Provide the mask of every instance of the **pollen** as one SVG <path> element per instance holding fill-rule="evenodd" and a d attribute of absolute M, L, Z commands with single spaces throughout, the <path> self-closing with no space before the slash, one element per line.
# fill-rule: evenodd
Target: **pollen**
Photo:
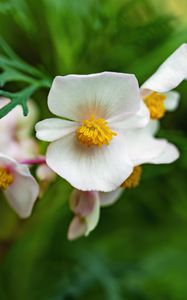
<path fill-rule="evenodd" d="M 160 94 L 156 92 L 152 92 L 152 93 L 145 97 L 144 100 L 144 101 L 150 112 L 150 117 L 155 120 L 160 119 L 165 115 L 166 109 L 164 103 L 165 98 L 166 100 L 166 96 L 164 94 Z"/>
<path fill-rule="evenodd" d="M 140 182 L 142 172 L 142 168 L 141 166 L 138 166 L 134 167 L 133 171 L 129 177 L 122 183 L 121 187 L 125 188 L 126 189 L 134 188 L 138 186 Z"/>
<path fill-rule="evenodd" d="M 5 190 L 13 183 L 13 175 L 9 172 L 11 171 L 6 170 L 6 168 L 0 167 L 0 189 Z"/>
<path fill-rule="evenodd" d="M 83 120 L 81 126 L 77 129 L 76 133 L 78 141 L 81 143 L 89 147 L 92 146 L 96 146 L 100 147 L 104 145 L 109 145 L 113 137 L 117 135 L 117 133 L 112 131 L 109 127 L 107 121 L 101 118 L 96 119 L 94 115 L 93 115 L 87 120 Z"/>

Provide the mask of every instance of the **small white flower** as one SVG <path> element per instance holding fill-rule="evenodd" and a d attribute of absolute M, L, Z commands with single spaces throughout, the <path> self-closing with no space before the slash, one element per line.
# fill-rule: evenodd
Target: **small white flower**
<path fill-rule="evenodd" d="M 36 135 L 39 139 L 52 142 L 47 149 L 46 160 L 49 167 L 62 177 L 69 181 L 75 187 L 82 190 L 91 190 L 110 191 L 115 189 L 132 173 L 133 165 L 129 156 L 131 149 L 127 147 L 128 132 L 130 129 L 144 126 L 149 122 L 149 113 L 142 101 L 140 97 L 140 93 L 137 81 L 134 75 L 108 72 L 90 75 L 77 75 L 59 76 L 54 79 L 48 98 L 48 105 L 51 112 L 68 120 L 57 118 L 43 120 L 36 125 Z"/>
<path fill-rule="evenodd" d="M 150 111 L 152 119 L 159 119 L 163 117 L 166 110 L 171 111 L 175 110 L 179 103 L 180 95 L 177 91 L 173 91 L 183 80 L 187 79 L 187 44 L 182 44 L 176 51 L 170 55 L 152 76 L 143 84 L 141 88 L 141 92 L 142 96 Z"/>
<path fill-rule="evenodd" d="M 118 189 L 114 191 L 106 193 L 102 192 L 92 191 L 82 191 L 74 189 L 70 197 L 70 208 L 75 215 L 69 226 L 68 233 L 68 239 L 73 240 L 78 238 L 84 235 L 87 236 L 94 230 L 97 225 L 99 221 L 100 215 L 100 206 L 107 206 L 113 204 L 120 196 L 122 192 L 122 189 Z"/>
<path fill-rule="evenodd" d="M 68 238 L 69 240 L 73 240 L 83 235 L 88 236 L 91 231 L 97 226 L 99 219 L 100 214 L 100 210 L 99 193 L 94 191 L 85 191 L 85 192 L 75 189 L 72 193 L 71 197 L 70 198 L 70 209 L 74 212 L 75 216 L 70 224 L 68 231 Z"/>
<path fill-rule="evenodd" d="M 0 120 L 0 153 L 7 155 L 16 160 L 22 162 L 26 161 L 30 164 L 33 158 L 40 157 L 39 148 L 38 144 L 35 138 L 32 137 L 32 132 L 38 118 L 38 111 L 37 107 L 34 102 L 30 99 L 28 102 L 29 115 L 26 117 L 23 116 L 22 107 L 18 106 L 7 115 Z M 47 188 L 50 183 L 55 179 L 56 175 L 45 163 L 43 163 L 37 167 L 36 171 L 36 175 L 40 182 L 40 195 L 42 195 Z M 10 100 L 6 98 L 0 97 L 0 108 L 4 106 L 10 102 Z"/>
<path fill-rule="evenodd" d="M 33 206 L 38 196 L 39 192 L 39 187 L 36 181 L 30 172 L 27 166 L 19 164 L 13 159 L 0 153 L 0 189 L 4 194 L 7 200 L 10 205 L 17 213 L 21 218 L 25 218 L 29 217 L 32 211 Z"/>
<path fill-rule="evenodd" d="M 157 132 L 159 127 L 159 121 L 151 121 L 146 127 L 142 129 L 138 129 L 131 132 L 131 136 L 129 140 L 132 145 L 135 144 L 138 146 L 132 149 L 131 158 L 133 161 L 135 167 L 132 173 L 116 191 L 105 193 L 99 193 L 99 195 L 101 206 L 107 206 L 112 204 L 118 200 L 120 196 L 124 189 L 135 187 L 139 184 L 142 172 L 141 167 L 144 164 L 168 164 L 173 162 L 179 158 L 179 152 L 176 146 L 168 142 L 167 140 L 155 138 L 154 136 Z"/>

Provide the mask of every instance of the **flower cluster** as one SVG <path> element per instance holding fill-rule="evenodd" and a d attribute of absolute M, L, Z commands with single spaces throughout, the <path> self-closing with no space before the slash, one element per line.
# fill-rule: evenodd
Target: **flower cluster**
<path fill-rule="evenodd" d="M 17 108 L 2 119 L 0 121 L 0 189 L 4 194 L 8 202 L 21 218 L 26 218 L 30 216 L 35 202 L 42 191 L 44 183 L 50 182 L 54 178 L 54 173 L 47 167 L 44 157 L 40 156 L 38 143 L 35 139 L 31 137 L 32 131 L 37 118 L 38 113 L 37 108 L 31 100 L 29 100 L 29 109 L 30 113 L 28 117 L 26 118 L 22 116 L 22 112 L 20 107 Z M 40 182 L 40 186 L 30 171 L 29 166 L 31 166 L 36 163 L 38 166 L 36 174 Z M 10 101 L 4 98 L 0 98 L 0 106 L 2 107 Z"/>
<path fill-rule="evenodd" d="M 16 113 L 9 115 L 10 120 L 3 119 L 1 128 L 2 132 L 0 139 L 0 186 L 11 205 L 22 218 L 30 215 L 34 203 L 39 193 L 39 185 L 29 171 L 28 165 L 39 164 L 37 172 L 40 181 L 49 183 L 56 173 L 69 182 L 74 188 L 70 200 L 70 208 L 75 215 L 69 227 L 68 238 L 72 240 L 83 235 L 88 235 L 98 224 L 100 213 L 100 207 L 111 205 L 118 199 L 124 190 L 136 187 L 140 182 L 144 164 L 168 164 L 173 162 L 180 156 L 177 148 L 166 140 L 154 137 L 159 130 L 160 120 L 167 111 L 172 111 L 177 108 L 180 96 L 178 92 L 173 91 L 187 76 L 187 44 L 183 44 L 170 56 L 148 80 L 140 88 L 135 75 L 122 73 L 109 72 L 87 75 L 71 75 L 55 77 L 48 96 L 48 108 L 56 117 L 40 121 L 35 125 L 36 137 L 40 140 L 50 142 L 46 152 L 46 158 L 40 157 L 38 146 L 35 140 L 29 136 L 32 126 L 28 128 L 28 124 L 34 121 L 24 123 L 16 120 Z M 7 151 L 7 143 L 11 145 Z"/>
<path fill-rule="evenodd" d="M 38 139 L 50 142 L 46 155 L 46 162 L 52 170 L 66 180 L 75 188 L 70 199 L 70 207 L 75 216 L 69 227 L 68 238 L 74 239 L 82 235 L 87 235 L 94 229 L 98 222 L 100 213 L 100 207 L 113 204 L 120 196 L 123 190 L 137 186 L 140 181 L 143 164 L 166 164 L 171 163 L 179 157 L 179 152 L 177 148 L 166 140 L 154 137 L 159 128 L 159 120 L 164 116 L 166 112 L 175 110 L 179 101 L 179 92 L 173 91 L 187 76 L 187 44 L 183 44 L 170 56 L 148 80 L 139 88 L 138 82 L 135 76 L 131 74 L 108 72 L 89 75 L 79 75 L 57 76 L 54 80 L 48 96 L 48 106 L 50 111 L 58 117 L 40 121 L 36 126 L 36 135 Z"/>

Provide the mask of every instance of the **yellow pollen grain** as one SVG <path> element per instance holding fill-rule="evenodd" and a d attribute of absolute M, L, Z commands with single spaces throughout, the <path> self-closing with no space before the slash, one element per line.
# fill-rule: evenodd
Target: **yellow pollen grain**
<path fill-rule="evenodd" d="M 83 120 L 81 126 L 77 129 L 76 134 L 78 141 L 83 144 L 89 147 L 94 145 L 100 147 L 104 145 L 109 145 L 113 137 L 117 135 L 117 133 L 112 131 L 109 127 L 107 121 L 101 118 L 98 119 L 97 120 L 93 114 L 88 120 Z"/>
<path fill-rule="evenodd" d="M 133 171 L 129 177 L 122 183 L 121 187 L 125 188 L 126 189 L 134 188 L 138 186 L 140 182 L 142 172 L 142 168 L 141 166 L 138 166 L 134 167 Z"/>
<path fill-rule="evenodd" d="M 9 187 L 9 185 L 13 183 L 13 176 L 9 171 L 2 167 L 0 167 L 0 189 L 5 190 Z"/>
<path fill-rule="evenodd" d="M 166 109 L 164 103 L 165 98 L 166 100 L 166 96 L 164 94 L 160 94 L 156 92 L 152 92 L 152 93 L 145 97 L 144 100 L 144 101 L 150 112 L 150 118 L 156 120 L 161 118 L 165 115 Z"/>

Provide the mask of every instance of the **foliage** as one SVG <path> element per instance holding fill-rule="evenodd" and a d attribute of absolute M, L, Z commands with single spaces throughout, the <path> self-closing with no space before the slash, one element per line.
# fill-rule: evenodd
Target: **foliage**
<path fill-rule="evenodd" d="M 27 116 L 28 114 L 27 100 L 31 97 L 36 90 L 43 87 L 50 87 L 50 81 L 42 72 L 26 63 L 16 55 L 13 51 L 1 37 L 0 39 L 0 46 L 1 50 L 6 54 L 4 55 L 0 55 L 0 66 L 3 71 L 0 75 L 0 86 L 3 87 L 6 83 L 11 82 L 15 82 L 20 81 L 28 84 L 28 86 L 24 87 L 18 92 L 9 92 L 4 90 L 0 90 L 0 95 L 10 99 L 12 101 L 0 109 L 0 118 L 4 117 L 5 115 L 18 105 L 22 105 L 24 115 Z"/>

